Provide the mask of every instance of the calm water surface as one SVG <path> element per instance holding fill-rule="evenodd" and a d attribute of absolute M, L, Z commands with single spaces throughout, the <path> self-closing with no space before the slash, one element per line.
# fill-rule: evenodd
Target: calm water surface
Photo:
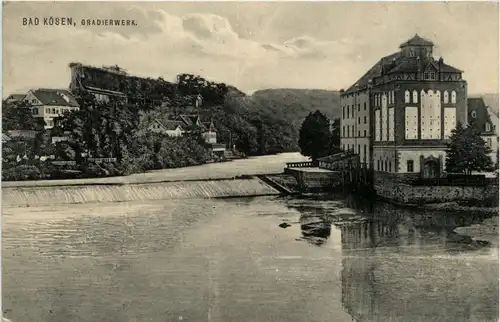
<path fill-rule="evenodd" d="M 344 197 L 337 197 L 329 200 L 268 198 L 213 200 L 177 200 L 46 207 L 10 208 L 3 209 L 3 308 L 5 316 L 16 322 L 55 321 L 257 321 L 498 321 L 498 218 L 469 213 L 459 214 L 425 213 L 396 208 L 382 203 L 371 205 Z"/>

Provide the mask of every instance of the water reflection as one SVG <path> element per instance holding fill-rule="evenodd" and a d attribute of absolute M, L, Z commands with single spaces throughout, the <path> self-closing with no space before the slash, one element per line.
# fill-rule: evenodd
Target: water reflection
<path fill-rule="evenodd" d="M 492 223 L 498 219 L 490 214 L 472 213 L 445 213 L 437 211 L 419 211 L 415 209 L 397 207 L 386 203 L 373 203 L 347 198 L 343 203 L 349 207 L 341 209 L 313 201 L 289 207 L 299 210 L 302 235 L 312 244 L 322 246 L 327 242 L 333 230 L 340 230 L 342 259 L 341 281 L 342 285 L 342 308 L 356 321 L 498 321 L 498 284 L 490 282 L 498 280 L 498 245 L 493 241 L 498 239 L 498 232 L 483 223 L 490 218 Z M 480 232 L 470 235 L 457 228 L 475 226 L 484 228 Z"/>
<path fill-rule="evenodd" d="M 301 216 L 300 219 L 301 231 L 304 239 L 308 240 L 311 243 L 319 246 L 323 244 L 327 241 L 331 234 L 331 224 L 326 218 L 319 216 Z"/>

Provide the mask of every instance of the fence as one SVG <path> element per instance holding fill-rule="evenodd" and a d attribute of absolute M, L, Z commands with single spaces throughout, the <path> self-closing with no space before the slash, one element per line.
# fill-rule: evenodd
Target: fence
<path fill-rule="evenodd" d="M 310 161 L 306 161 L 304 162 L 300 162 L 286 163 L 286 167 L 289 168 L 302 168 L 313 167 L 317 167 L 318 165 L 318 163 L 316 162 Z"/>
<path fill-rule="evenodd" d="M 117 159 L 115 158 L 87 158 L 84 160 L 88 162 L 101 163 L 113 163 L 117 161 Z M 59 166 L 66 165 L 76 165 L 76 161 L 66 161 L 58 160 L 54 160 L 50 162 L 54 165 L 61 165 Z"/>

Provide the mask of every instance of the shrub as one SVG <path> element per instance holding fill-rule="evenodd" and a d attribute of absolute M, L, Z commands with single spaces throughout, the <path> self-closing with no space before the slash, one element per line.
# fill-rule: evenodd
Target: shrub
<path fill-rule="evenodd" d="M 122 170 L 119 168 L 113 163 L 105 163 L 101 164 L 101 166 L 103 169 L 107 170 L 110 176 L 118 176 L 123 175 L 123 170 Z"/>
<path fill-rule="evenodd" d="M 91 163 L 86 163 L 82 164 L 81 169 L 82 172 L 85 177 L 89 177 L 91 178 L 108 176 L 109 175 L 109 171 L 105 169 L 104 169 L 97 164 L 93 163 L 89 162 Z"/>
<path fill-rule="evenodd" d="M 32 180 L 37 180 L 42 179 L 42 175 L 40 171 L 36 166 L 30 165 L 19 165 L 2 171 L 2 181 L 11 181 Z"/>

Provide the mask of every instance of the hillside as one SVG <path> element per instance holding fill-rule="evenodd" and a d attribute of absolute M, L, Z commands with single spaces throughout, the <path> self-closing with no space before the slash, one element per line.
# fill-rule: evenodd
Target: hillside
<path fill-rule="evenodd" d="M 255 102 L 255 106 L 264 109 L 268 110 L 277 116 L 282 117 L 291 123 L 295 126 L 300 126 L 302 122 L 309 113 L 319 110 L 332 120 L 341 116 L 340 97 L 340 93 L 336 91 L 309 89 L 268 89 L 255 92 L 250 98 Z"/>
<path fill-rule="evenodd" d="M 320 110 L 332 120 L 340 115 L 340 97 L 338 92 L 323 90 L 293 89 L 271 89 L 258 91 L 249 96 L 234 88 L 230 88 L 223 106 L 210 108 L 208 112 L 219 130 L 221 140 L 225 142 L 233 141 L 237 149 L 249 155 L 256 155 L 286 152 L 299 151 L 298 142 L 298 134 L 302 123 L 309 113 Z"/>

